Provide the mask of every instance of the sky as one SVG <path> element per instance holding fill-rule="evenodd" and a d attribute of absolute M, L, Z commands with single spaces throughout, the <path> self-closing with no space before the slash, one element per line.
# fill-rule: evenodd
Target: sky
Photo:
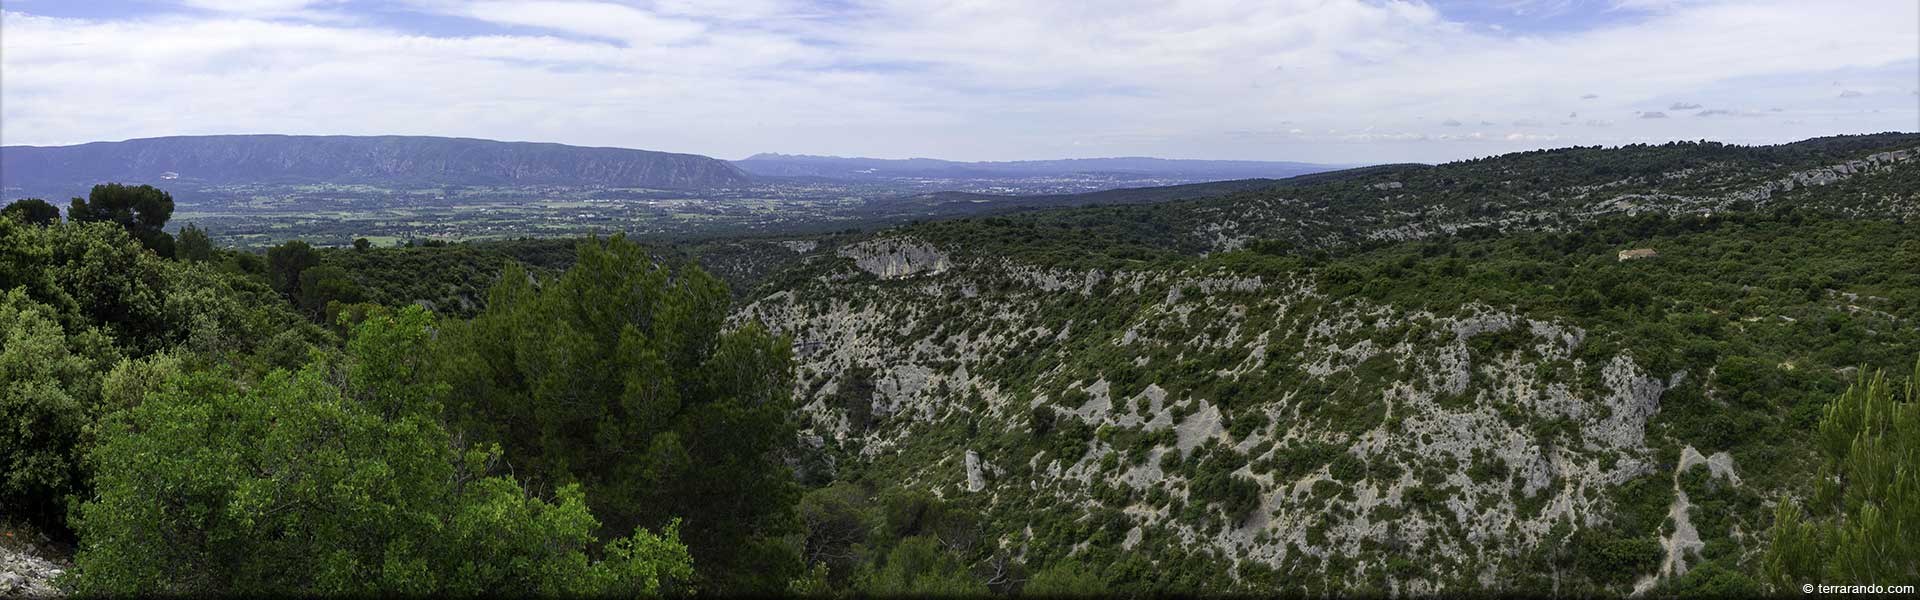
<path fill-rule="evenodd" d="M 1303 161 L 1346 164 L 1454 160 L 1535 148 L 1706 139 L 1751 145 L 1837 134 L 1920 130 L 1920 3 L 1913 0 L 1428 0 L 1100 0 L 1065 2 L 1017 0 L 0 0 L 0 145 L 57 145 L 169 135 L 245 133 L 442 135 L 687 152 L 732 159 L 760 153 L 996 160 L 1115 156 Z"/>

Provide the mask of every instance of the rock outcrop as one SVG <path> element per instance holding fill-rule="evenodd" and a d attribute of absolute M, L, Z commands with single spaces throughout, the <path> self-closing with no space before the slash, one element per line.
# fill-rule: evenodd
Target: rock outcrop
<path fill-rule="evenodd" d="M 903 278 L 921 274 L 939 273 L 948 269 L 950 265 L 948 255 L 936 247 L 911 238 L 895 237 L 861 242 L 839 249 L 839 255 L 853 260 L 856 266 L 863 270 L 885 279 Z"/>
<path fill-rule="evenodd" d="M 53 583 L 67 570 L 66 566 L 26 552 L 12 548 L 8 544 L 0 543 L 0 598 L 25 598 L 29 599 L 56 598 L 64 595 Z"/>

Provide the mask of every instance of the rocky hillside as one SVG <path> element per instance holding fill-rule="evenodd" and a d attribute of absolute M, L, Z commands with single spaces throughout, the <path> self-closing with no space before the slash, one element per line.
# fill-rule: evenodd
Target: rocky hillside
<path fill-rule="evenodd" d="M 72 567 L 64 557 L 69 552 L 38 531 L 22 526 L 7 519 L 0 519 L 0 597 L 37 599 L 62 597 L 64 593 L 56 586 L 56 580 Z"/>
<path fill-rule="evenodd" d="M 1781 146 L 1749 147 L 1704 143 L 1546 150 L 1435 166 L 1414 165 L 1374 167 L 1296 177 L 1271 187 L 1212 198 L 1091 210 L 1052 211 L 1022 218 L 925 224 L 913 234 L 980 255 L 1042 258 L 1121 259 L 1184 256 L 1239 249 L 1255 241 L 1301 249 L 1352 247 L 1458 234 L 1491 235 L 1519 231 L 1569 231 L 1596 219 L 1647 214 L 1671 216 L 1763 212 L 1783 207 L 1817 208 L 1837 214 L 1901 218 L 1917 214 L 1909 198 L 1920 182 L 1911 161 L 1920 159 L 1920 134 L 1880 134 L 1814 140 Z"/>
<path fill-rule="evenodd" d="M 387 186 L 444 185 L 571 185 L 662 188 L 701 188 L 745 185 L 748 176 L 732 164 L 702 156 L 617 148 L 594 148 L 545 143 L 504 142 L 476 139 L 409 136 L 333 136 L 223 135 L 151 138 L 56 147 L 11 146 L 0 149 L 0 185 L 27 190 L 64 186 L 75 190 L 104 180 L 161 184 L 168 181 L 197 184 L 288 183 L 365 184 Z"/>
<path fill-rule="evenodd" d="M 1117 589 L 1407 594 L 1523 590 L 1568 594 L 1747 590 L 1751 594 L 1774 503 L 1806 493 L 1808 432 L 1819 407 L 1867 367 L 1898 371 L 1920 355 L 1920 232 L 1906 223 L 1920 210 L 1920 136 L 1884 134 L 1763 148 L 1694 144 L 1537 152 L 1434 167 L 1395 167 L 1309 177 L 1263 191 L 1164 205 L 1090 208 L 914 226 L 868 235 L 763 244 L 793 266 L 771 277 L 735 319 L 764 322 L 794 338 L 806 442 L 826 456 L 808 477 L 926 489 L 981 516 L 983 543 L 961 550 L 977 563 L 1094 564 Z"/>

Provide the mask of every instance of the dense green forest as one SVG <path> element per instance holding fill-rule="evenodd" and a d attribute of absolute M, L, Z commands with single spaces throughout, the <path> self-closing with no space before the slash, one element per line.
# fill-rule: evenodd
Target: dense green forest
<path fill-rule="evenodd" d="M 79 220 L 37 223 L 0 219 L 6 402 L 0 460 L 7 474 L 0 495 L 8 517 L 76 540 L 74 590 L 86 593 L 483 593 L 604 594 L 779 589 L 801 569 L 790 538 L 797 490 L 774 446 L 786 438 L 788 373 L 785 344 L 756 330 L 721 330 L 728 299 L 721 285 L 692 266 L 670 272 L 623 238 L 580 241 L 576 268 L 554 275 L 535 293 L 524 276 L 493 287 L 491 308 L 468 321 L 438 316 L 420 307 L 312 302 L 321 271 L 292 244 L 262 257 L 225 251 L 170 261 L 122 224 Z"/>
<path fill-rule="evenodd" d="M 49 533 L 72 557 L 61 587 L 81 594 L 1025 594 L 1551 592 L 1568 595 L 1785 593 L 1803 583 L 1920 581 L 1920 559 L 1904 541 L 1920 524 L 1914 476 L 1920 428 L 1920 233 L 1897 208 L 1912 202 L 1912 164 L 1770 196 L 1670 210 L 1591 212 L 1583 185 L 1650 196 L 1707 197 L 1914 141 L 1912 136 L 1861 136 L 1766 148 L 1695 144 L 1538 152 L 1431 167 L 1389 166 L 1296 178 L 1266 190 L 1166 204 L 1088 207 L 823 235 L 647 247 L 622 237 L 325 249 L 290 241 L 259 254 L 215 247 L 196 226 L 166 233 L 173 199 L 155 187 L 102 185 L 65 212 L 30 200 L 0 210 L 0 524 Z M 1461 226 L 1401 238 L 1387 213 L 1447 206 Z M 1235 214 L 1234 229 L 1209 225 L 1211 211 L 1280 206 Z M 936 264 L 890 256 L 904 246 L 942 257 Z M 1509 220 L 1524 205 L 1560 216 Z"/>

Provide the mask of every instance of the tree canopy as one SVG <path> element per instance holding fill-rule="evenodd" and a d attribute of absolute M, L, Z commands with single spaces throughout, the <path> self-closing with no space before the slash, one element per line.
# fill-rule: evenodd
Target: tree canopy
<path fill-rule="evenodd" d="M 1801 504 L 1783 500 L 1778 507 L 1764 567 L 1778 592 L 1788 592 L 1808 583 L 1886 583 L 1920 581 L 1920 546 L 1913 542 L 1920 533 L 1920 475 L 1914 470 L 1920 463 L 1920 365 L 1917 361 L 1913 374 L 1902 384 L 1889 380 L 1884 373 L 1864 374 L 1850 389 L 1825 406 L 1813 438 L 1821 461 L 1811 496 Z"/>
<path fill-rule="evenodd" d="M 9 218 L 16 219 L 24 223 L 35 225 L 50 225 L 59 221 L 60 213 L 57 207 L 41 199 L 35 198 L 27 198 L 13 202 L 0 211 L 0 218 Z"/>
<path fill-rule="evenodd" d="M 85 473 L 75 452 L 86 426 L 97 413 L 101 374 L 119 359 L 118 351 L 98 329 L 88 328 L 70 337 L 62 330 L 57 310 L 28 297 L 22 288 L 0 292 L 0 475 L 0 505 L 19 516 L 46 523 L 62 515 L 70 495 L 80 489 Z"/>
<path fill-rule="evenodd" d="M 273 288 L 291 299 L 299 299 L 302 272 L 319 264 L 321 258 L 312 246 L 303 241 L 293 240 L 269 249 L 266 255 L 268 280 Z"/>
<path fill-rule="evenodd" d="M 216 248 L 212 242 L 206 230 L 190 223 L 180 229 L 177 236 L 176 255 L 179 259 L 201 262 L 212 260 L 216 253 Z"/>
<path fill-rule="evenodd" d="M 86 199 L 74 197 L 68 210 L 67 219 L 77 222 L 111 222 L 125 228 L 131 236 L 163 257 L 172 257 L 174 250 L 174 239 L 161 229 L 171 217 L 174 210 L 174 202 L 171 194 L 149 185 L 132 186 L 115 183 L 95 185 Z"/>
<path fill-rule="evenodd" d="M 119 224 L 81 220 L 42 227 L 0 218 L 0 496 L 10 514 L 79 540 L 74 592 L 108 594 L 518 593 L 552 595 L 650 594 L 703 587 L 730 591 L 781 590 L 799 570 L 797 487 L 781 459 L 793 437 L 786 399 L 791 382 L 787 343 L 754 326 L 729 327 L 725 288 L 696 268 L 667 269 L 624 238 L 581 244 L 579 266 L 543 282 L 510 265 L 494 295 L 504 298 L 475 321 L 437 320 L 426 308 L 365 305 L 352 276 L 303 243 L 286 243 L 254 269 L 189 227 L 179 261 L 150 252 Z M 311 321 L 338 319 L 338 337 Z M 695 581 L 694 563 L 713 575 Z"/>
<path fill-rule="evenodd" d="M 79 508 L 76 528 L 84 544 L 78 557 L 81 593 L 288 594 L 652 594 L 691 576 L 691 563 L 669 523 L 662 536 L 641 530 L 596 549 L 597 528 L 578 486 L 562 486 L 551 503 L 528 495 L 513 478 L 484 475 L 498 449 L 459 446 L 440 423 L 439 393 L 444 386 L 417 378 L 432 318 L 423 309 L 412 307 L 396 313 L 375 314 L 355 327 L 344 356 L 316 361 L 295 372 L 274 371 L 254 386 L 242 387 L 227 377 L 205 372 L 170 380 L 135 407 L 107 418 L 90 462 L 98 466 L 96 497 Z"/>
<path fill-rule="evenodd" d="M 534 480 L 553 486 L 580 483 L 596 512 L 613 528 L 658 527 L 676 518 L 706 584 L 716 590 L 779 590 L 799 570 L 798 550 L 782 537 L 797 530 L 798 487 L 779 455 L 793 436 L 788 414 L 791 379 L 788 343 L 751 324 L 730 331 L 725 325 L 729 297 L 723 284 L 694 266 L 671 269 L 653 261 L 644 248 L 617 236 L 580 243 L 576 264 L 557 278 L 537 282 L 517 264 L 508 265 L 488 295 L 487 308 L 469 324 L 450 324 L 439 338 L 443 378 L 452 384 L 452 414 L 463 416 L 466 430 L 504 447 L 506 459 Z"/>

